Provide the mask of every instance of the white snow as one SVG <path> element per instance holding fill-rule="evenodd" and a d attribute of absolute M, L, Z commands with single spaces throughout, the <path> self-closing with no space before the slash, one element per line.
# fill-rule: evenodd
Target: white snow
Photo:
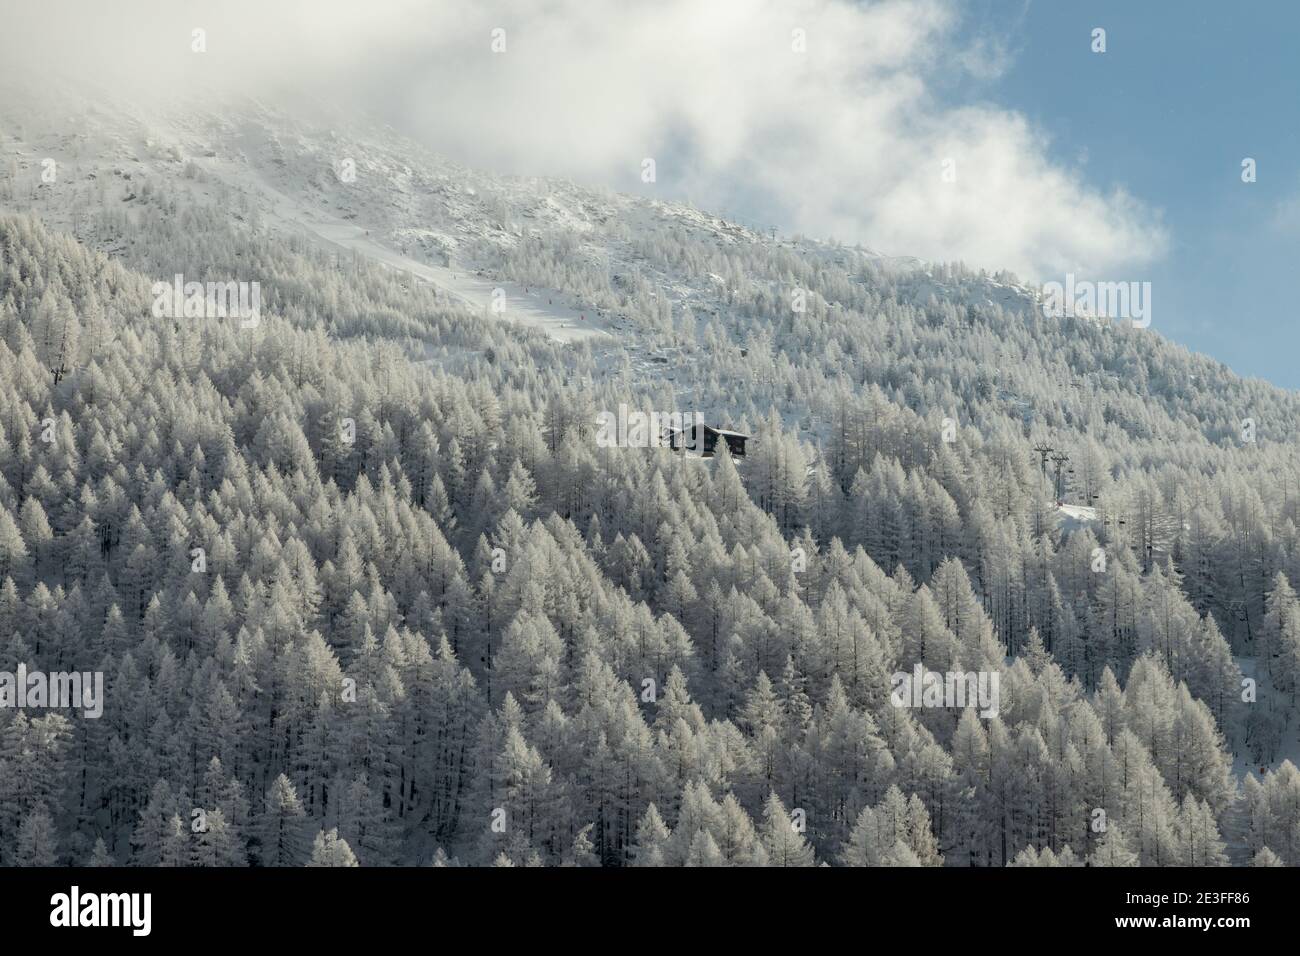
<path fill-rule="evenodd" d="M 555 290 L 528 289 L 510 282 L 479 277 L 462 268 L 420 262 L 379 242 L 365 226 L 330 215 L 273 187 L 248 166 L 215 158 L 200 158 L 194 162 L 227 183 L 266 198 L 262 214 L 282 226 L 293 228 L 337 249 L 352 250 L 382 264 L 430 282 L 476 312 L 528 327 L 540 329 L 563 343 L 610 336 L 594 310 L 568 305 L 568 295 Z M 503 304 L 494 310 L 494 299 Z"/>
<path fill-rule="evenodd" d="M 1056 506 L 1059 525 L 1066 533 L 1081 529 L 1098 521 L 1096 508 L 1078 505 L 1063 504 Z"/>

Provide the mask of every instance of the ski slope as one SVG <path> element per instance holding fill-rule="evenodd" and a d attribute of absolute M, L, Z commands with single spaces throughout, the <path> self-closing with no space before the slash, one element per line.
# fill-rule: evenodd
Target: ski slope
<path fill-rule="evenodd" d="M 1080 529 L 1097 521 L 1097 512 L 1095 508 L 1078 505 L 1061 504 L 1057 506 L 1056 510 L 1062 529 L 1067 532 Z"/>
<path fill-rule="evenodd" d="M 358 254 L 432 284 L 473 311 L 544 332 L 556 340 L 567 343 L 612 337 L 594 309 L 585 309 L 570 303 L 567 293 L 523 287 L 515 283 L 487 279 L 457 268 L 420 262 L 377 241 L 364 226 L 333 217 L 292 198 L 268 183 L 247 166 L 213 157 L 196 160 L 207 171 L 224 182 L 260 197 L 263 216 L 278 226 L 298 231 L 329 247 Z"/>

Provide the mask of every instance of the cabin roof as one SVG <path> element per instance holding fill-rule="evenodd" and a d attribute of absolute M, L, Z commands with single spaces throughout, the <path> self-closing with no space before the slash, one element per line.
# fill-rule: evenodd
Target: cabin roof
<path fill-rule="evenodd" d="M 747 434 L 732 430 L 718 428 L 705 424 L 703 427 L 706 432 L 710 432 L 723 437 L 735 437 L 747 439 L 752 437 Z M 666 427 L 666 431 L 672 434 L 684 433 L 692 430 L 696 426 L 692 425 L 681 428 Z"/>

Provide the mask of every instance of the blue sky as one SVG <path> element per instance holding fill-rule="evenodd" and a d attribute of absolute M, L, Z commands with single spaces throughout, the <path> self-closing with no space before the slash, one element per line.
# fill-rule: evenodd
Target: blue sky
<path fill-rule="evenodd" d="M 1051 138 L 1048 153 L 1056 163 L 1073 166 L 1091 186 L 1104 191 L 1118 185 L 1163 214 L 1169 245 L 1158 261 L 1114 277 L 1152 281 L 1154 329 L 1245 374 L 1300 388 L 1300 312 L 1295 303 L 1300 267 L 1300 4 L 1291 0 L 1149 0 L 1094 0 L 1088 3 L 1011 0 L 974 0 L 966 5 L 962 31 L 999 33 L 1008 39 L 1004 72 L 984 89 L 950 94 L 981 97 L 1022 113 Z M 1107 52 L 1092 53 L 1089 40 L 1094 26 L 1106 29 Z M 1257 182 L 1243 184 L 1240 163 L 1245 156 L 1257 160 Z"/>

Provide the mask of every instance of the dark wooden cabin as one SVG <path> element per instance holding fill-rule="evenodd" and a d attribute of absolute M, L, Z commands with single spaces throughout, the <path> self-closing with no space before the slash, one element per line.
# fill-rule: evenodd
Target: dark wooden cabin
<path fill-rule="evenodd" d="M 724 440 L 732 458 L 744 458 L 746 453 L 746 443 L 750 436 L 736 431 L 716 428 L 708 425 L 698 426 L 692 425 L 682 429 L 667 429 L 670 447 L 674 450 L 694 450 L 701 451 L 701 457 L 707 458 L 712 457 L 715 453 L 719 439 Z M 698 429 L 702 429 L 702 437 L 693 433 Z"/>

